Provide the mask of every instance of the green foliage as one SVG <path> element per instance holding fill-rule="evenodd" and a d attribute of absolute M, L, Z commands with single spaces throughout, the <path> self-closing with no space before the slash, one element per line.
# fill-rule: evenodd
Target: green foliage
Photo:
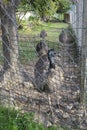
<path fill-rule="evenodd" d="M 19 8 L 18 11 L 22 11 L 25 12 L 30 11 L 34 11 L 36 14 L 37 15 L 44 21 L 46 21 L 50 19 L 51 19 L 51 18 L 56 12 L 59 13 L 65 13 L 70 9 L 71 5 L 72 2 L 69 0 L 22 0 L 20 6 L 19 4 Z"/>
<path fill-rule="evenodd" d="M 34 10 L 36 13 L 36 14 L 40 16 L 41 20 L 45 21 L 49 19 L 50 19 L 50 17 L 54 14 L 55 14 L 57 8 L 55 2 L 54 2 L 51 0 L 35 0 L 33 4 L 34 4 Z"/>
<path fill-rule="evenodd" d="M 3 0 L 3 3 L 7 4 L 9 1 L 10 0 Z"/>
<path fill-rule="evenodd" d="M 70 0 L 55 0 L 57 5 L 57 12 L 60 13 L 65 13 L 71 8 L 71 4 Z"/>
<path fill-rule="evenodd" d="M 21 0 L 21 1 L 16 11 L 19 12 L 19 15 L 16 15 L 16 17 L 18 25 L 20 25 L 23 18 L 30 9 L 31 11 L 31 6 L 29 6 L 29 3 L 28 5 L 27 0 Z M 23 14 L 22 18 L 20 18 L 21 13 L 23 13 Z"/>
<path fill-rule="evenodd" d="M 37 15 L 44 21 L 50 19 L 53 14 L 55 14 L 57 9 L 56 4 L 53 0 L 33 0 L 35 1 L 29 0 L 30 1 L 26 0 L 22 0 L 20 6 L 19 4 L 19 8 L 18 11 L 22 11 L 25 12 L 30 11 L 34 11 L 36 15 Z"/>
<path fill-rule="evenodd" d="M 21 0 L 21 2 L 20 3 L 17 11 L 21 12 L 25 12 L 25 13 L 30 10 L 31 10 L 31 6 L 27 3 L 30 1 L 25 0 Z"/>
<path fill-rule="evenodd" d="M 36 122 L 35 122 L 34 118 L 34 114 L 33 113 L 29 113 L 27 112 L 23 113 L 14 109 L 8 108 L 7 108 L 0 106 L 0 130 L 69 130 L 65 128 L 66 129 L 60 128 L 62 127 L 52 126 L 48 128 L 45 128 L 44 125 L 40 124 L 39 124 Z"/>
<path fill-rule="evenodd" d="M 17 111 L 13 109 L 8 108 L 0 107 L 0 130 L 45 130 L 43 125 L 39 124 L 37 124 L 34 120 L 34 114 L 33 113 L 29 113 L 25 112 L 26 113 L 22 113 L 19 111 Z"/>
<path fill-rule="evenodd" d="M 41 22 L 38 16 L 34 15 L 36 16 L 30 16 L 29 19 L 29 24 L 33 26 L 39 26 Z"/>

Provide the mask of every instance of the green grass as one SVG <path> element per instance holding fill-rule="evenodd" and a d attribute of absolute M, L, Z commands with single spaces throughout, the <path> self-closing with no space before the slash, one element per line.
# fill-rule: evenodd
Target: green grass
<path fill-rule="evenodd" d="M 47 37 L 45 38 L 49 41 L 53 41 L 52 42 L 58 41 L 58 37 L 63 27 L 64 28 L 68 27 L 68 24 L 64 23 L 57 23 L 47 22 L 49 23 L 42 22 L 38 25 L 33 25 L 31 28 L 27 25 L 30 23 L 27 23 L 26 27 L 24 22 L 23 20 L 23 26 L 24 24 L 23 29 L 19 30 L 19 34 L 22 34 L 22 36 L 27 34 L 28 38 L 29 37 L 35 36 L 40 34 L 41 30 L 45 30 L 47 33 Z"/>
<path fill-rule="evenodd" d="M 26 64 L 26 62 L 31 61 L 37 58 L 37 54 L 35 49 L 35 45 L 40 41 L 38 40 L 33 42 L 28 41 L 30 42 L 22 42 L 24 41 L 20 42 L 19 43 L 19 58 L 22 64 Z M 47 41 L 49 40 L 46 41 L 49 48 L 54 48 L 57 52 L 59 48 L 59 43 L 56 41 Z"/>
<path fill-rule="evenodd" d="M 23 34 L 36 35 L 37 34 L 42 30 L 44 29 L 45 30 L 49 33 L 49 32 L 53 30 L 57 30 L 62 28 L 66 28 L 68 24 L 64 23 L 60 22 L 62 23 L 54 23 L 50 22 L 46 23 L 44 22 L 40 22 L 40 24 L 38 25 L 33 25 L 31 28 L 27 25 L 29 25 L 29 22 L 27 22 L 27 23 L 23 21 L 22 26 L 23 24 L 23 29 L 18 31 L 20 32 L 18 33 Z"/>
<path fill-rule="evenodd" d="M 69 130 L 66 128 L 64 128 L 56 126 L 52 126 L 48 128 L 45 128 L 43 124 L 38 124 L 34 119 L 34 115 L 33 113 L 29 113 L 25 112 L 26 113 L 21 113 L 21 112 L 14 109 L 8 108 L 7 108 L 0 106 L 0 130 Z"/>
<path fill-rule="evenodd" d="M 36 54 L 35 50 L 34 45 L 31 45 L 34 43 L 28 42 L 19 42 L 19 58 L 22 64 L 23 62 L 23 64 L 26 63 L 28 61 L 30 61 L 36 58 Z"/>
<path fill-rule="evenodd" d="M 26 63 L 29 59 L 29 61 L 35 58 L 36 58 L 36 54 L 35 49 L 36 44 L 40 41 L 40 39 L 39 35 L 42 29 L 43 31 L 43 29 L 47 32 L 46 43 L 48 44 L 49 48 L 55 48 L 53 49 L 57 50 L 59 49 L 59 45 L 58 38 L 62 28 L 65 28 L 69 25 L 65 23 L 54 23 L 50 22 L 46 23 L 42 22 L 38 25 L 34 25 L 33 27 L 29 29 L 29 27 L 25 26 L 26 24 L 23 20 L 24 29 L 20 30 L 19 29 L 19 34 L 23 35 L 21 36 L 26 36 L 27 34 L 27 37 L 30 37 L 27 42 L 27 40 L 23 41 L 25 40 L 19 42 L 20 53 L 20 57 L 19 57 L 22 63 Z M 36 38 L 31 37 L 33 36 Z M 36 36 L 37 34 L 38 36 L 38 37 Z M 28 22 L 27 24 L 29 24 Z"/>
<path fill-rule="evenodd" d="M 27 35 L 27 37 L 31 37 L 27 39 L 29 40 L 26 40 L 26 36 L 23 41 L 21 40 L 20 39 L 18 46 L 19 44 L 19 58 L 21 62 L 21 63 L 26 64 L 27 61 L 30 61 L 36 59 L 37 55 L 35 51 L 35 47 L 38 42 L 40 41 L 40 37 L 38 36 L 39 37 L 35 36 L 38 34 L 39 35 L 41 30 L 44 30 L 42 29 L 46 30 L 47 33 L 46 42 L 48 44 L 49 48 L 55 48 L 53 49 L 58 50 L 59 48 L 58 36 L 59 36 L 61 29 L 62 28 L 66 28 L 67 26 L 67 24 L 63 23 L 51 23 L 53 22 L 45 23 L 42 22 L 38 25 L 34 25 L 31 29 L 26 26 L 26 22 L 24 20 L 22 24 L 24 25 L 23 27 L 25 28 L 21 30 L 19 30 L 19 34 L 23 36 L 22 37 Z M 4 63 L 3 62 L 3 58 L 0 54 L 0 64 Z M 0 52 L 2 55 L 2 44 L 0 41 Z"/>

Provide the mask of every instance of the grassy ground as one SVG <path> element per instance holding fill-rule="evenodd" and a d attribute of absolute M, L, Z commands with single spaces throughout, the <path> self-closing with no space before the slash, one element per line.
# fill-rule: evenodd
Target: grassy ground
<path fill-rule="evenodd" d="M 28 26 L 29 23 L 27 23 L 24 21 L 22 22 L 23 28 L 24 29 L 19 30 L 19 35 L 22 35 L 20 36 L 24 39 L 23 40 L 19 40 L 19 58 L 21 62 L 21 63 L 26 64 L 26 62 L 29 60 L 30 61 L 35 58 L 36 58 L 36 54 L 35 49 L 36 44 L 41 40 L 39 36 L 41 30 L 44 30 L 42 29 L 46 30 L 47 33 L 46 42 L 48 44 L 49 48 L 55 48 L 53 49 L 58 50 L 59 46 L 58 37 L 60 33 L 62 28 L 66 28 L 67 26 L 67 24 L 65 23 L 51 23 L 53 22 L 46 23 L 40 22 L 38 26 L 38 24 L 36 24 L 31 27 Z M 2 64 L 3 58 L 1 55 L 2 53 L 2 44 L 0 41 L 0 64 Z"/>
<path fill-rule="evenodd" d="M 47 32 L 46 43 L 48 44 L 49 48 L 55 48 L 53 49 L 58 50 L 59 46 L 59 38 L 58 38 L 60 33 L 62 29 L 62 28 L 66 28 L 68 25 L 65 23 L 54 23 L 48 22 L 50 23 L 41 23 L 38 25 L 34 25 L 34 26 L 30 28 L 28 26 L 26 27 L 24 22 L 23 25 L 24 25 L 22 30 L 19 30 L 19 35 L 26 37 L 27 35 L 28 40 L 27 38 L 27 41 L 25 37 L 23 41 L 20 40 L 19 44 L 20 52 L 20 58 L 22 63 L 26 63 L 26 61 L 31 60 L 35 58 L 36 58 L 35 47 L 37 43 L 41 40 L 39 36 L 39 35 L 42 29 L 43 31 L 43 29 Z"/>
<path fill-rule="evenodd" d="M 42 124 L 38 124 L 34 119 L 34 114 L 32 113 L 22 113 L 19 111 L 17 111 L 13 109 L 8 108 L 10 109 L 0 106 L 0 130 L 68 130 L 68 128 L 64 128 L 56 126 L 52 126 L 48 128 L 45 128 Z"/>
<path fill-rule="evenodd" d="M 54 23 L 50 22 L 46 23 L 44 22 L 40 22 L 36 24 L 36 23 L 29 23 L 27 21 L 27 24 L 24 20 L 22 23 L 23 27 L 23 29 L 18 31 L 20 32 L 19 33 L 24 34 L 28 34 L 32 35 L 30 34 L 34 35 L 38 34 L 41 30 L 45 29 L 46 31 L 50 33 L 50 31 L 54 30 L 55 29 L 59 29 L 68 27 L 67 26 L 67 24 L 65 23 Z M 31 28 L 30 25 L 30 24 L 31 24 Z"/>
<path fill-rule="evenodd" d="M 54 40 L 54 43 L 56 39 L 58 42 L 58 37 L 62 29 L 67 27 L 69 25 L 65 23 L 54 23 L 50 22 L 46 23 L 40 22 L 39 24 L 35 24 L 30 27 L 30 26 L 27 25 L 30 23 L 25 24 L 25 22 L 23 22 L 23 29 L 21 30 L 19 30 L 19 34 L 23 34 L 31 37 L 32 36 L 36 36 L 40 34 L 41 30 L 45 30 L 47 32 L 47 36 L 46 39 L 53 42 Z"/>
<path fill-rule="evenodd" d="M 19 57 L 22 63 L 25 64 L 28 60 L 32 60 L 32 59 L 36 58 L 35 47 L 35 46 L 38 42 L 41 39 L 37 37 L 35 37 L 35 35 L 39 34 L 42 29 L 45 29 L 47 31 L 48 35 L 48 38 L 47 36 L 46 41 L 50 48 L 55 48 L 53 49 L 58 50 L 59 47 L 58 42 L 58 37 L 61 30 L 61 28 L 66 28 L 67 26 L 67 24 L 61 23 L 42 23 L 41 25 L 32 27 L 31 29 L 26 28 L 26 26 L 24 26 L 24 29 L 19 31 L 19 34 L 23 34 L 24 35 L 28 34 L 30 38 L 30 39 L 26 40 L 25 38 L 22 42 L 20 39 L 19 44 L 19 48 L 20 52 L 19 50 L 20 57 Z M 49 128 L 43 128 L 45 127 L 41 124 L 36 123 L 33 117 L 33 114 L 31 113 L 26 113 L 22 114 L 22 113 L 13 109 L 8 109 L 0 106 L 0 130 L 68 130 L 68 128 L 65 128 L 53 126 Z M 2 43 L 0 43 L 0 51 L 2 54 L 2 47 L 1 49 Z M 2 63 L 2 57 L 0 54 L 0 63 Z M 31 36 L 34 36 L 34 37 L 31 38 Z"/>

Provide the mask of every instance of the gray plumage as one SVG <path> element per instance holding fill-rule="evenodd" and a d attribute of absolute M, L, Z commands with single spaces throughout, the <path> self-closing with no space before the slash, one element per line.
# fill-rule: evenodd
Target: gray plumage
<path fill-rule="evenodd" d="M 59 41 L 63 43 L 67 43 L 68 39 L 68 38 L 66 30 L 62 30 L 62 31 L 59 36 Z"/>
<path fill-rule="evenodd" d="M 75 39 L 74 32 L 72 32 L 72 31 L 69 27 L 67 28 L 62 30 L 62 31 L 59 36 L 59 41 L 63 43 L 70 43 L 74 42 Z M 70 34 L 74 33 L 73 34 L 73 35 Z"/>
<path fill-rule="evenodd" d="M 61 67 L 57 65 L 55 65 L 55 68 L 53 64 L 52 65 L 50 68 L 50 63 L 48 58 L 48 54 L 44 54 L 46 55 L 41 56 L 37 62 L 35 66 L 34 74 L 35 76 L 35 86 L 38 90 L 43 91 L 47 91 L 51 92 L 49 91 L 54 91 L 54 89 L 58 89 L 58 87 L 60 87 L 63 83 L 64 76 L 63 73 L 64 73 Z M 52 61 L 54 62 L 53 59 Z"/>
<path fill-rule="evenodd" d="M 35 66 L 34 74 L 35 76 L 35 84 L 38 89 L 43 91 L 45 86 L 47 85 L 47 80 L 49 73 L 49 65 L 50 65 L 47 54 L 43 55 L 42 55 L 37 62 Z"/>
<path fill-rule="evenodd" d="M 42 39 L 46 39 L 44 38 L 47 37 L 47 34 L 45 30 L 42 30 L 40 34 L 40 36 Z"/>
<path fill-rule="evenodd" d="M 46 44 L 44 40 L 40 40 L 40 41 L 36 46 L 36 51 L 39 57 L 40 56 L 44 54 L 47 54 L 48 50 L 48 46 Z"/>

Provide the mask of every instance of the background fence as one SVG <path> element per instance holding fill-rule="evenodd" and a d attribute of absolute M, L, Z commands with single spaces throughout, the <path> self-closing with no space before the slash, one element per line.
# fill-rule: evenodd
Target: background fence
<path fill-rule="evenodd" d="M 55 59 L 55 68 L 47 77 L 46 85 L 53 91 L 38 91 L 35 87 L 33 82 L 35 81 L 35 71 L 36 63 L 38 63 L 39 62 L 40 67 L 44 64 L 47 68 L 43 71 L 48 71 L 49 66 L 48 63 L 46 64 L 47 60 L 43 60 L 43 59 L 43 55 L 39 57 L 36 51 L 36 45 L 43 39 L 41 38 L 40 37 L 40 32 L 36 35 L 31 36 L 29 35 L 19 34 L 18 38 L 18 52 L 17 54 L 13 56 L 14 53 L 16 53 L 15 49 L 17 45 L 17 44 L 13 44 L 15 45 L 11 47 L 10 44 L 8 46 L 8 41 L 9 41 L 13 41 L 14 43 L 14 35 L 10 35 L 10 33 L 7 34 L 8 30 L 5 29 L 6 32 L 3 35 L 2 31 L 2 36 L 0 39 L 0 105 L 5 105 L 3 106 L 14 108 L 15 110 L 19 110 L 22 112 L 33 112 L 35 121 L 44 123 L 45 126 L 51 126 L 52 124 L 56 124 L 56 125 L 60 124 L 66 126 L 67 126 L 71 129 L 76 129 L 74 128 L 82 129 L 86 129 L 87 124 L 86 111 L 87 108 L 86 103 L 86 99 L 87 93 L 86 95 L 86 90 L 84 89 L 85 100 L 81 104 L 82 90 L 82 79 L 83 81 L 85 77 L 84 70 L 81 69 L 84 60 L 87 56 L 85 51 L 84 55 L 81 50 L 82 50 L 77 44 L 78 40 L 72 30 L 65 30 L 65 34 L 63 28 L 56 28 L 52 27 L 50 32 L 46 30 L 47 36 L 45 42 L 48 46 L 49 49 L 52 48 L 55 50 L 56 54 L 54 57 Z M 11 51 L 11 54 L 10 59 L 12 55 L 11 63 L 8 59 L 9 54 L 6 56 L 5 54 L 6 50 L 3 50 L 7 48 L 10 53 Z M 63 37 L 63 42 L 59 42 L 59 37 L 61 32 L 64 33 Z M 17 65 L 17 70 L 14 66 L 13 62 L 18 58 Z M 5 61 L 9 64 L 9 68 L 7 69 L 4 68 Z M 66 40 L 70 37 L 69 36 L 73 38 L 73 41 L 68 41 Z M 2 23 L 1 24 L 2 28 L 3 28 L 7 27 Z M 14 20 L 13 22 L 12 18 L 7 18 L 10 19 L 14 26 Z M 9 15 L 5 14 L 4 13 L 3 18 L 7 16 Z M 3 37 L 5 38 L 7 37 L 7 41 L 5 40 L 4 42 Z M 40 73 L 41 79 L 43 74 L 43 73 L 44 72 Z M 41 57 L 41 61 L 40 63 L 39 60 Z M 48 58 L 47 56 L 48 52 L 45 57 Z M 5 46 L 6 48 L 2 47 Z M 40 68 L 37 70 L 39 71 Z M 83 75 L 83 79 L 82 78 Z"/>

